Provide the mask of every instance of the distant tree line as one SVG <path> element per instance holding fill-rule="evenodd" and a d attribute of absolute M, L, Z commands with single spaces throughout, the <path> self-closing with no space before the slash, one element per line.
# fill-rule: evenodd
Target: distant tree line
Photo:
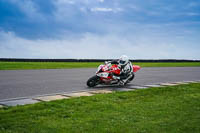
<path fill-rule="evenodd" d="M 17 58 L 0 58 L 0 61 L 9 62 L 102 62 L 110 60 L 114 60 L 112 59 L 33 59 Z M 195 60 L 179 59 L 138 59 L 132 60 L 132 59 L 129 61 L 136 62 L 200 62 L 200 60 Z"/>

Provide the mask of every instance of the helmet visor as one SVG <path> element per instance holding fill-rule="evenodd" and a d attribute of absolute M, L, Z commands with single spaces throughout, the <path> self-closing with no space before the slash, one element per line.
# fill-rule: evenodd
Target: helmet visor
<path fill-rule="evenodd" d="M 121 64 L 125 64 L 126 61 L 120 60 L 119 63 Z"/>

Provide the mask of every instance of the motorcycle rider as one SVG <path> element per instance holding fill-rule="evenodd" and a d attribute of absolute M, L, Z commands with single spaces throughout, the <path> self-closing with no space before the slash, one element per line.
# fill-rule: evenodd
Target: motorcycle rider
<path fill-rule="evenodd" d="M 132 64 L 129 60 L 128 56 L 124 55 L 122 55 L 118 60 L 108 61 L 105 62 L 105 64 L 114 64 L 118 65 L 118 66 L 120 69 L 121 70 L 120 75 L 113 75 L 113 78 L 119 80 L 120 85 L 124 85 L 133 75 L 133 68 Z"/>

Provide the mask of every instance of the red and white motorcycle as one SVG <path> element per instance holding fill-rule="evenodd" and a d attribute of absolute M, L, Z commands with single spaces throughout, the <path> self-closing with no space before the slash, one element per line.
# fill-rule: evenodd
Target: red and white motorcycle
<path fill-rule="evenodd" d="M 88 79 L 87 84 L 88 87 L 93 87 L 100 84 L 107 85 L 119 84 L 120 82 L 121 81 L 115 78 L 114 77 L 118 75 L 120 75 L 121 70 L 120 69 L 116 64 L 110 66 L 109 64 L 104 64 L 106 65 L 101 65 L 99 66 L 95 76 L 92 77 Z M 133 72 L 128 75 L 129 76 L 130 76 L 126 83 L 125 84 L 129 83 L 130 82 L 134 79 L 135 75 L 135 71 L 136 72 L 142 67 L 135 65 L 133 65 Z"/>

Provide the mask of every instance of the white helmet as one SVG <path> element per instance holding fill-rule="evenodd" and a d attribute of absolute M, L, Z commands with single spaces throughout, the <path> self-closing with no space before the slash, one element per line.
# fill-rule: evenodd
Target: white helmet
<path fill-rule="evenodd" d="M 124 55 L 122 55 L 119 59 L 119 65 L 123 66 L 126 65 L 129 61 L 129 60 L 128 56 Z"/>

